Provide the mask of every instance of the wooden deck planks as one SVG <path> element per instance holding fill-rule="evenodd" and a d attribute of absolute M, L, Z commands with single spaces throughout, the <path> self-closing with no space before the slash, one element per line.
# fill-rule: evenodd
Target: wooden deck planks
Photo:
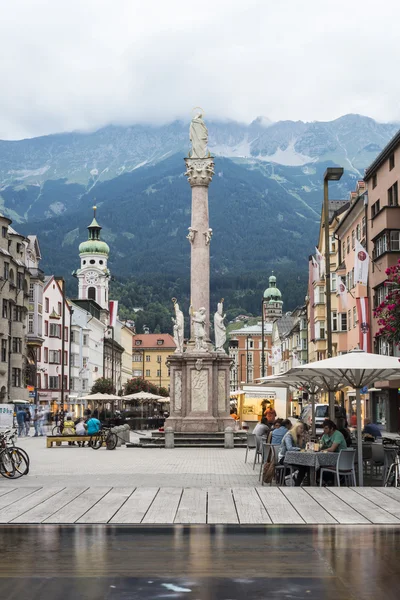
<path fill-rule="evenodd" d="M 68 504 L 44 520 L 44 523 L 62 524 L 69 523 L 75 523 L 80 518 L 98 502 L 111 488 L 109 487 L 94 487 L 88 489 L 73 500 Z"/>
<path fill-rule="evenodd" d="M 394 499 L 394 498 L 381 492 L 381 489 L 367 488 L 355 488 L 356 493 L 360 494 L 362 497 L 366 498 L 381 508 L 398 518 L 400 518 L 400 493 L 398 499 Z"/>
<path fill-rule="evenodd" d="M 115 487 L 105 494 L 101 499 L 76 521 L 77 523 L 96 524 L 108 523 L 116 513 L 123 505 L 135 490 L 135 487 Z"/>
<path fill-rule="evenodd" d="M 338 497 L 365 517 L 374 524 L 396 523 L 399 524 L 400 520 L 387 512 L 371 501 L 359 494 L 353 489 L 349 488 L 335 487 L 330 488 L 331 493 Z"/>
<path fill-rule="evenodd" d="M 269 524 L 272 522 L 259 496 L 254 488 L 244 487 L 232 488 L 234 501 L 240 525 L 241 524 Z"/>
<path fill-rule="evenodd" d="M 257 489 L 258 494 L 271 519 L 272 523 L 277 524 L 304 524 L 304 520 L 302 518 L 282 492 L 280 488 L 276 487 L 262 487 Z"/>
<path fill-rule="evenodd" d="M 49 487 L 47 488 L 41 488 L 34 492 L 27 495 L 0 510 L 0 523 L 8 523 L 24 513 L 41 504 L 48 499 L 56 496 L 64 488 L 60 487 Z"/>
<path fill-rule="evenodd" d="M 182 494 L 182 488 L 161 488 L 143 519 L 141 523 L 148 524 L 170 524 L 174 523 L 175 518 Z"/>
<path fill-rule="evenodd" d="M 291 487 L 284 487 L 280 488 L 282 492 L 308 525 L 309 524 L 332 524 L 337 523 L 336 519 L 322 507 L 301 488 Z"/>
<path fill-rule="evenodd" d="M 230 488 L 210 488 L 207 490 L 208 494 L 208 509 L 207 522 L 211 524 L 238 524 L 239 522 L 233 498 L 232 492 Z"/>
<path fill-rule="evenodd" d="M 110 521 L 110 523 L 141 523 L 158 492 L 158 488 L 137 488 L 121 508 L 117 512 Z"/>
<path fill-rule="evenodd" d="M 15 489 L 11 489 L 9 494 L 2 495 L 0 498 L 0 510 L 9 505 L 41 489 L 40 487 L 22 487 Z"/>
<path fill-rule="evenodd" d="M 206 489 L 200 488 L 184 488 L 175 518 L 175 523 L 184 524 L 203 524 L 207 523 L 207 493 Z"/>
<path fill-rule="evenodd" d="M 88 488 L 82 487 L 71 488 L 65 488 L 56 495 L 49 498 L 16 518 L 11 522 L 15 523 L 40 523 L 65 506 L 86 490 Z"/>
<path fill-rule="evenodd" d="M 400 501 L 400 488 L 390 487 L 380 487 L 376 488 L 373 488 L 378 490 L 382 493 L 396 500 Z"/>
<path fill-rule="evenodd" d="M 335 519 L 342 524 L 370 524 L 371 522 L 365 517 L 348 505 L 343 502 L 336 496 L 331 493 L 329 489 L 325 488 L 312 487 L 308 487 L 304 490 L 327 511 Z"/>

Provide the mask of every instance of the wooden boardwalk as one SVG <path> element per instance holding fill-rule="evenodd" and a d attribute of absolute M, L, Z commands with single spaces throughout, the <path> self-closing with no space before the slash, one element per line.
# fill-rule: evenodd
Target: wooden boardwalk
<path fill-rule="evenodd" d="M 259 524 L 269 525 L 276 524 L 289 525 L 314 524 L 389 524 L 400 525 L 400 490 L 392 488 L 328 488 L 308 487 L 304 488 L 248 487 L 179 488 L 173 487 L 64 487 L 16 487 L 0 489 L 0 523 L 23 524 L 108 524 Z"/>

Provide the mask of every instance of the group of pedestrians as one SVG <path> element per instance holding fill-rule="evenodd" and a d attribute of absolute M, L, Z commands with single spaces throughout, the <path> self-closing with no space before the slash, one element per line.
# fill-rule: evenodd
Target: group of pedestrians
<path fill-rule="evenodd" d="M 101 423 L 97 416 L 91 414 L 91 410 L 87 409 L 84 414 L 84 418 L 79 418 L 74 421 L 71 415 L 66 416 L 63 422 L 62 434 L 66 436 L 71 435 L 83 436 L 86 435 L 94 435 L 100 431 Z M 85 443 L 84 441 L 81 442 L 77 441 L 79 447 L 84 447 Z M 68 445 L 73 445 L 76 443 L 72 441 Z"/>
<path fill-rule="evenodd" d="M 34 411 L 33 417 L 29 408 L 19 408 L 17 411 L 16 417 L 18 428 L 18 433 L 19 437 L 29 437 L 30 433 L 31 423 L 33 422 L 35 432 L 33 437 L 44 436 L 45 434 L 44 430 L 45 418 L 45 413 L 36 409 Z"/>

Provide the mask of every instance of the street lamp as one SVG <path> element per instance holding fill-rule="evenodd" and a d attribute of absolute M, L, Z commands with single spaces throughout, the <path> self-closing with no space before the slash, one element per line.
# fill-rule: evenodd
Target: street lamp
<path fill-rule="evenodd" d="M 331 314 L 331 282 L 330 277 L 331 273 L 330 268 L 330 247 L 329 224 L 329 207 L 328 184 L 329 181 L 339 181 L 343 175 L 344 169 L 341 167 L 328 167 L 325 172 L 324 177 L 324 202 L 323 206 L 324 210 L 325 247 L 325 272 L 326 304 L 327 326 L 327 358 L 332 357 L 332 337 Z"/>

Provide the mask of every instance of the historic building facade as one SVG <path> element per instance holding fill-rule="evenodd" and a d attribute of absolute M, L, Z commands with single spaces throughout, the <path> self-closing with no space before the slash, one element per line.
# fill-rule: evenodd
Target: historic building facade
<path fill-rule="evenodd" d="M 164 387 L 169 390 L 170 388 L 170 376 L 168 364 L 168 357 L 175 352 L 176 346 L 173 337 L 169 334 L 155 334 L 146 333 L 142 334 L 134 334 L 132 341 L 132 367 L 133 377 L 141 377 L 160 387 Z"/>

